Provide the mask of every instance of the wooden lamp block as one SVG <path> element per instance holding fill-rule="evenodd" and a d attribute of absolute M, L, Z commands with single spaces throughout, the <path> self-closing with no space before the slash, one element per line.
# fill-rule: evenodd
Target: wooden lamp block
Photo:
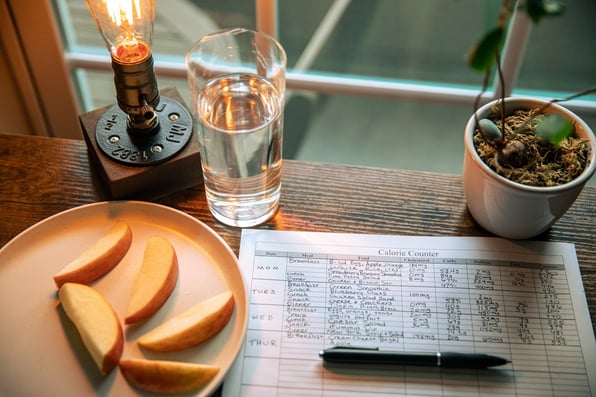
<path fill-rule="evenodd" d="M 140 166 L 123 164 L 107 156 L 98 145 L 96 138 L 96 127 L 101 117 L 111 106 L 107 106 L 84 114 L 79 117 L 90 158 L 96 168 L 112 199 L 149 199 L 161 197 L 200 184 L 202 180 L 200 153 L 196 131 L 193 131 L 189 141 L 180 152 L 173 157 L 158 164 L 147 166 Z M 161 96 L 173 99 L 184 106 L 184 102 L 177 90 L 172 88 L 161 90 Z"/>

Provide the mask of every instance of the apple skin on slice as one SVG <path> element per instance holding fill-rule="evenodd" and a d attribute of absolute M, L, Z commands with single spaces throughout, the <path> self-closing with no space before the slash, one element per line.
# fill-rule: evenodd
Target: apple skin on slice
<path fill-rule="evenodd" d="M 71 282 L 83 284 L 87 284 L 97 279 L 105 274 L 115 267 L 122 259 L 128 251 L 132 242 L 132 232 L 128 224 L 118 219 L 106 234 L 90 246 L 52 278 L 59 289 L 65 282 Z"/>
<path fill-rule="evenodd" d="M 122 359 L 119 366 L 121 372 L 128 383 L 142 390 L 154 393 L 170 394 L 185 393 L 194 391 L 206 385 L 219 371 L 219 367 L 200 364 L 171 361 L 139 359 Z"/>
<path fill-rule="evenodd" d="M 102 375 L 106 375 L 117 366 L 122 355 L 124 344 L 123 331 L 116 313 L 103 296 L 91 287 L 83 284 L 71 283 L 64 283 L 58 291 L 59 298 L 66 314 L 76 327 L 83 342 Z"/>
<path fill-rule="evenodd" d="M 125 324 L 130 324 L 145 320 L 153 315 L 166 301 L 174 289 L 176 285 L 179 273 L 178 263 L 176 253 L 169 241 L 165 237 L 157 236 L 149 239 L 145 250 L 142 264 L 132 289 L 132 293 L 125 318 Z"/>
<path fill-rule="evenodd" d="M 201 302 L 182 313 L 168 320 L 139 338 L 137 344 L 151 351 L 162 352 L 178 351 L 195 346 L 211 338 L 221 331 L 230 319 L 234 309 L 234 296 L 229 290 Z"/>

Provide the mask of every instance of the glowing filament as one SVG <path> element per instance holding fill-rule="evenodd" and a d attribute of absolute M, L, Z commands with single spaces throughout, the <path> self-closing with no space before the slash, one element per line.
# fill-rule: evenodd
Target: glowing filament
<path fill-rule="evenodd" d="M 114 23 L 115 23 L 119 26 L 123 26 L 123 19 L 127 26 L 134 26 L 134 14 L 136 14 L 136 18 L 139 19 L 141 18 L 141 8 L 138 0 L 103 0 L 106 5 L 108 13 Z"/>

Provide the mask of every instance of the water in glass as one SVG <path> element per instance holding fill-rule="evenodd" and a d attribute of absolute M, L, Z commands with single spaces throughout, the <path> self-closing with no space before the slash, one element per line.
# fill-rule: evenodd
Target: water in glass
<path fill-rule="evenodd" d="M 283 120 L 279 96 L 274 86 L 266 80 L 254 74 L 235 73 L 218 77 L 210 81 L 203 87 L 197 102 L 197 112 L 201 123 L 199 135 L 205 188 L 210 208 L 215 217 L 226 224 L 242 227 L 254 226 L 270 218 L 277 209 L 280 193 L 282 134 Z"/>

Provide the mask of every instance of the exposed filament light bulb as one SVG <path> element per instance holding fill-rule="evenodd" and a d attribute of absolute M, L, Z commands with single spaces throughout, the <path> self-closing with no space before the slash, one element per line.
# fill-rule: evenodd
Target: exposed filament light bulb
<path fill-rule="evenodd" d="M 106 44 L 111 56 L 118 102 L 119 106 L 129 117 L 129 127 L 134 131 L 144 131 L 153 130 L 157 125 L 157 117 L 154 110 L 159 102 L 159 92 L 153 69 L 153 59 L 151 51 L 153 31 L 154 14 L 154 0 L 86 0 L 87 5 Z"/>

